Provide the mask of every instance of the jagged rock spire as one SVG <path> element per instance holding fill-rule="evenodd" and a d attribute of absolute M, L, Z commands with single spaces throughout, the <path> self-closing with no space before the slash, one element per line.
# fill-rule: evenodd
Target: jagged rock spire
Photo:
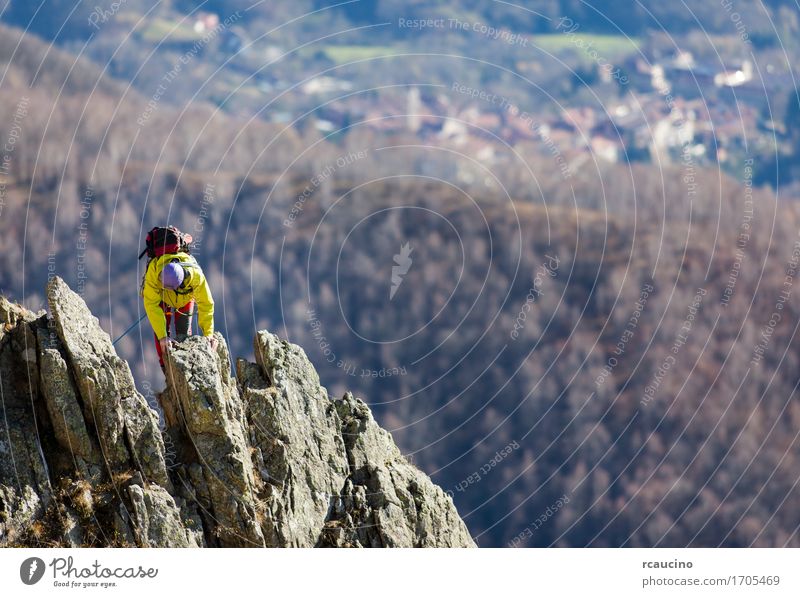
<path fill-rule="evenodd" d="M 367 405 L 350 394 L 331 401 L 303 350 L 263 330 L 257 333 L 254 345 L 256 364 L 239 359 L 232 377 L 228 349 L 220 334 L 216 353 L 205 338 L 195 337 L 175 346 L 167 355 L 168 386 L 159 396 L 164 423 L 136 390 L 129 366 L 119 356 L 82 299 L 56 276 L 48 285 L 49 314 L 34 314 L 0 297 L 0 411 L 8 425 L 0 429 L 0 545 L 192 547 L 196 546 L 301 547 L 471 547 L 475 545 L 449 497 L 400 454 L 389 433 L 377 426 Z"/>

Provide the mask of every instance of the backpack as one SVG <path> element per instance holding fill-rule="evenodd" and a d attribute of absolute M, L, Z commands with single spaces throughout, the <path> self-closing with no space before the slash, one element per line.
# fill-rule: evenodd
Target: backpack
<path fill-rule="evenodd" d="M 183 233 L 173 226 L 166 227 L 155 227 L 150 230 L 146 237 L 146 246 L 139 256 L 140 261 L 146 253 L 150 260 L 165 254 L 178 253 L 190 253 L 191 245 L 193 239 L 190 234 Z"/>
<path fill-rule="evenodd" d="M 146 246 L 139 256 L 139 261 L 147 253 L 148 259 L 141 282 L 140 293 L 143 297 L 145 280 L 151 263 L 156 258 L 165 254 L 180 253 L 190 254 L 191 244 L 193 239 L 191 235 L 187 233 L 183 233 L 173 226 L 166 227 L 155 227 L 150 230 L 146 237 Z"/>

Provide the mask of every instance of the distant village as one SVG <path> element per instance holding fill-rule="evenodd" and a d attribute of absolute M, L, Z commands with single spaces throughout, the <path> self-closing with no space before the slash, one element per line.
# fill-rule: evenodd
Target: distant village
<path fill-rule="evenodd" d="M 651 65 L 641 58 L 630 58 L 624 65 L 627 79 L 625 93 L 606 105 L 564 107 L 560 114 L 546 118 L 528 113 L 521 106 L 488 91 L 469 88 L 456 82 L 445 92 L 424 96 L 417 87 L 410 87 L 404 102 L 398 99 L 376 102 L 356 95 L 320 109 L 315 125 L 323 134 L 335 131 L 353 122 L 384 132 L 407 130 L 431 142 L 448 142 L 490 163 L 500 151 L 503 144 L 514 145 L 524 141 L 540 143 L 544 152 L 558 156 L 573 169 L 590 158 L 611 162 L 658 161 L 664 163 L 683 161 L 689 154 L 696 163 L 741 163 L 748 154 L 774 150 L 776 133 L 781 134 L 783 125 L 763 117 L 769 97 L 791 89 L 791 75 L 755 74 L 753 62 L 746 60 L 723 71 L 698 63 L 689 52 L 680 52 L 669 60 Z M 352 90 L 352 83 L 330 77 L 316 77 L 302 86 L 302 92 L 307 95 L 338 94 Z"/>
<path fill-rule="evenodd" d="M 363 94 L 352 80 L 327 75 L 311 76 L 297 85 L 273 75 L 264 65 L 281 62 L 286 50 L 267 41 L 254 43 L 253 35 L 236 21 L 222 23 L 216 14 L 199 11 L 187 25 L 196 37 L 218 35 L 223 53 L 235 57 L 229 67 L 252 82 L 243 111 L 264 105 L 264 96 L 283 96 L 283 105 L 261 112 L 264 119 L 283 124 L 308 119 L 321 134 L 337 134 L 354 124 L 381 132 L 409 132 L 428 143 L 452 145 L 488 164 L 508 154 L 502 147 L 532 142 L 556 159 L 565 176 L 588 161 L 676 163 L 690 158 L 697 165 L 719 164 L 722 168 L 736 169 L 752 155 L 773 153 L 784 131 L 783 113 L 770 117 L 770 102 L 795 88 L 789 70 L 766 67 L 761 71 L 749 58 L 722 68 L 696 59 L 690 52 L 680 50 L 667 58 L 647 60 L 638 53 L 630 55 L 613 69 L 596 68 L 599 84 L 616 85 L 619 91 L 610 99 L 582 105 L 563 100 L 562 107 L 553 99 L 546 114 L 486 89 L 470 88 L 457 80 L 432 90 L 411 86 L 403 93 Z M 248 87 L 236 87 L 244 94 Z"/>

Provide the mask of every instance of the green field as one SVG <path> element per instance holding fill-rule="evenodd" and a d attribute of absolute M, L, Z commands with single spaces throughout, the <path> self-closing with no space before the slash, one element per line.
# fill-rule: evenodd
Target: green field
<path fill-rule="evenodd" d="M 198 33 L 187 23 L 181 25 L 176 28 L 176 22 L 158 18 L 156 18 L 146 24 L 141 34 L 144 40 L 151 43 L 158 43 L 162 41 L 183 43 L 196 41 L 203 38 L 203 34 Z"/>
<path fill-rule="evenodd" d="M 338 64 L 344 63 L 397 53 L 402 51 L 392 46 L 372 46 L 350 45 L 328 45 L 323 50 L 324 54 L 331 60 Z"/>
<path fill-rule="evenodd" d="M 562 33 L 535 35 L 530 38 L 534 46 L 552 53 L 567 50 L 573 50 L 580 54 L 584 53 L 584 48 L 594 49 L 600 55 L 606 58 L 633 53 L 639 49 L 640 43 L 639 38 L 630 38 L 620 35 L 606 35 L 578 34 L 570 35 Z"/>

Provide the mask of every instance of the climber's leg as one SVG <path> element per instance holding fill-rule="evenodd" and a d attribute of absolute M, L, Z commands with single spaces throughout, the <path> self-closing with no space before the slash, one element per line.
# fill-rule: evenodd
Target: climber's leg
<path fill-rule="evenodd" d="M 167 337 L 171 336 L 170 335 L 171 320 L 172 314 L 172 309 L 164 303 L 161 303 L 161 307 L 164 312 L 166 321 L 166 327 Z M 155 343 L 160 365 L 163 371 L 164 367 L 163 356 L 161 346 L 158 337 L 154 334 Z M 177 326 L 177 319 L 176 324 Z"/>
<path fill-rule="evenodd" d="M 192 317 L 194 310 L 195 302 L 193 300 L 175 311 L 175 324 L 176 340 L 180 342 L 184 341 L 187 337 L 192 335 L 191 326 Z"/>

